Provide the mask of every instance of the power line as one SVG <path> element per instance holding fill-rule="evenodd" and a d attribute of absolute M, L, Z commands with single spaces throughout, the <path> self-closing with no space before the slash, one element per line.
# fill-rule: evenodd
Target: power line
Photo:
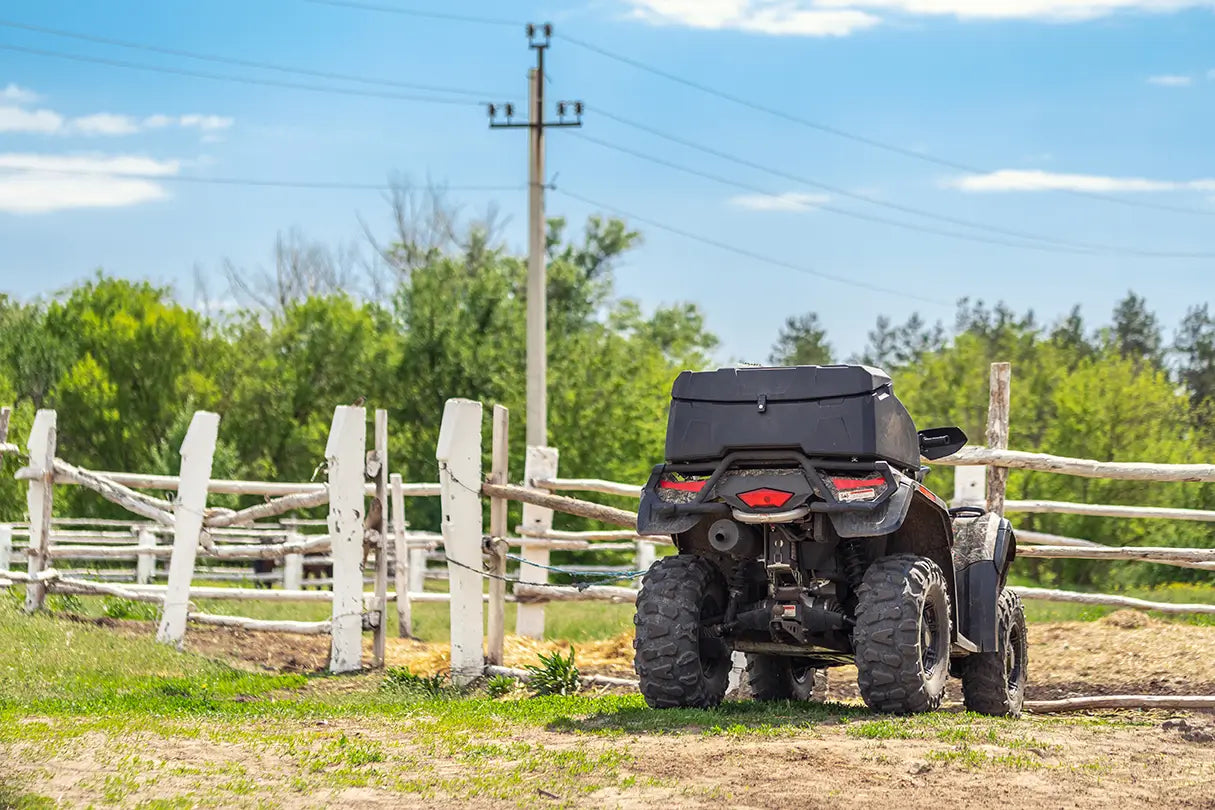
<path fill-rule="evenodd" d="M 744 107 L 831 135 L 895 154 L 952 169 L 974 174 L 988 174 L 990 170 L 883 141 L 799 116 L 716 88 L 662 69 L 628 56 L 611 51 L 586 41 L 563 34 L 561 38 L 571 44 L 613 60 Z M 1073 189 L 1050 189 L 1072 195 L 1124 205 L 1192 215 L 1215 216 L 1215 211 L 1129 199 L 1103 193 Z"/>
<path fill-rule="evenodd" d="M 596 107 L 597 114 L 616 122 L 694 150 L 756 170 L 862 202 L 953 225 L 1071 249 L 1073 251 L 1131 255 L 1143 258 L 1211 258 L 1215 254 L 1203 252 L 1182 252 L 1147 250 L 1094 243 L 1065 240 L 1045 235 L 997 226 L 942 214 L 869 196 L 759 163 L 649 126 Z"/>
<path fill-rule="evenodd" d="M 458 22 L 505 26 L 516 26 L 520 25 L 519 21 L 502 18 L 460 14 L 402 7 L 352 0 L 303 0 L 314 4 L 390 13 L 401 15 L 444 20 Z"/>
<path fill-rule="evenodd" d="M 587 204 L 674 234 L 754 260 L 846 285 L 894 295 L 936 305 L 950 307 L 951 303 L 902 290 L 896 290 L 853 278 L 829 274 L 804 265 L 796 264 L 723 242 L 713 238 L 688 231 L 678 227 L 642 216 L 561 188 L 554 188 L 555 192 Z"/>
<path fill-rule="evenodd" d="M 150 72 L 178 75 L 244 84 L 303 90 L 331 94 L 465 106 L 479 105 L 474 100 L 457 99 L 378 91 L 336 88 L 292 82 L 215 74 L 179 68 L 147 65 L 108 58 L 88 56 L 0 43 L 0 49 L 80 62 L 85 62 Z"/>
<path fill-rule="evenodd" d="M 195 52 L 70 31 L 8 20 L 0 19 L 0 26 L 85 41 L 211 62 L 335 80 L 402 88 L 474 96 L 482 99 L 501 95 L 488 91 L 472 90 L 375 78 L 286 66 L 264 62 Z"/>
<path fill-rule="evenodd" d="M 308 189 L 337 190 L 388 191 L 396 187 L 390 183 L 367 183 L 320 180 L 293 180 L 235 177 L 208 177 L 124 172 L 100 170 L 49 168 L 30 166 L 0 166 L 0 178 L 7 174 L 24 172 L 36 174 L 49 173 L 79 176 L 100 176 L 115 179 L 134 179 L 157 182 Z M 526 187 L 522 184 L 508 185 L 448 185 L 436 184 L 435 188 L 440 191 L 485 192 L 521 191 Z"/>
<path fill-rule="evenodd" d="M 917 232 L 933 234 L 980 243 L 1051 252 L 1091 255 L 1094 251 L 1038 244 L 1030 242 L 1018 242 L 940 229 L 839 208 L 825 204 L 813 204 L 813 208 L 835 214 L 875 223 L 897 227 Z M 726 185 L 772 197 L 780 196 L 771 190 L 686 166 L 623 146 L 579 133 L 574 133 L 570 136 L 659 165 Z"/>

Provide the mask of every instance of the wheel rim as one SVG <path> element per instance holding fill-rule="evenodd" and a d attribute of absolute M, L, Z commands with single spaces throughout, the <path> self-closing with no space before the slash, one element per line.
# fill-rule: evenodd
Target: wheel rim
<path fill-rule="evenodd" d="M 1009 694 L 1015 694 L 1021 687 L 1024 671 L 1024 663 L 1022 653 L 1021 633 L 1015 625 L 1010 628 L 1006 638 L 1006 649 L 1004 657 L 1005 671 L 1005 680 L 1006 688 Z"/>
<path fill-rule="evenodd" d="M 931 675 L 942 660 L 939 649 L 942 636 L 938 614 L 935 605 L 930 602 L 925 604 L 922 617 L 920 638 L 921 650 L 921 664 L 924 672 Z"/>
<path fill-rule="evenodd" d="M 790 676 L 792 681 L 798 686 L 813 685 L 813 681 L 815 672 L 815 668 L 808 663 L 795 663 L 790 663 Z"/>

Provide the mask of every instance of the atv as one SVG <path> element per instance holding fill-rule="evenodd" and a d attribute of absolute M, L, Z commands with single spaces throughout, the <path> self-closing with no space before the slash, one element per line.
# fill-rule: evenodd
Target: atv
<path fill-rule="evenodd" d="M 729 368 L 680 374 L 673 385 L 664 463 L 655 467 L 643 491 L 638 518 L 640 535 L 671 535 L 679 553 L 658 560 L 644 577 L 635 612 L 635 666 L 644 698 L 651 707 L 711 707 L 724 699 L 734 652 L 745 652 L 751 695 L 758 700 L 808 700 L 824 669 L 855 663 L 863 701 L 875 711 L 904 714 L 938 709 L 950 675 L 961 678 L 965 707 L 989 715 L 1019 715 L 1026 681 L 1026 626 L 1021 602 L 1004 584 L 1017 546 L 1007 520 L 974 507 L 951 508 L 923 485 L 921 460 L 947 457 L 965 446 L 966 435 L 956 426 L 917 431 L 885 372 L 864 365 Z"/>

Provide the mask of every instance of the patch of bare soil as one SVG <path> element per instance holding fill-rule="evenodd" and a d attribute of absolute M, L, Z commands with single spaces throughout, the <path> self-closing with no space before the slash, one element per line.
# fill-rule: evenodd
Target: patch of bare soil
<path fill-rule="evenodd" d="M 1098 621 L 1032 624 L 1029 629 L 1030 699 L 1050 699 L 1093 694 L 1215 694 L 1215 628 L 1157 620 L 1136 611 L 1118 611 Z M 271 670 L 306 672 L 323 671 L 329 659 L 329 638 L 265 633 L 226 628 L 192 627 L 186 636 L 189 650 Z M 576 660 L 583 672 L 632 677 L 632 635 L 624 634 L 605 640 L 576 643 Z M 448 646 L 389 637 L 386 663 L 426 675 L 446 671 L 450 662 Z M 539 653 L 568 649 L 569 642 L 507 636 L 505 650 L 505 665 L 518 667 L 536 662 Z M 835 699 L 857 698 L 854 667 L 842 667 L 829 672 L 829 695 Z M 117 630 L 136 633 L 148 632 L 145 623 L 121 622 Z M 960 699 L 957 683 L 951 681 L 952 697 Z M 370 638 L 366 640 L 365 659 L 371 659 Z"/>

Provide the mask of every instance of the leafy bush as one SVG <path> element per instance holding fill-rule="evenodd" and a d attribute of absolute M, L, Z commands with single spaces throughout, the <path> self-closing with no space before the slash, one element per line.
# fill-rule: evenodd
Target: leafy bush
<path fill-rule="evenodd" d="M 504 696 L 513 691 L 517 683 L 515 679 L 507 675 L 497 675 L 488 679 L 486 686 L 486 691 L 489 697 L 496 699 Z"/>
<path fill-rule="evenodd" d="M 103 614 L 107 617 L 114 619 L 128 619 L 150 621 L 157 621 L 160 616 L 160 607 L 153 603 L 143 602 L 121 598 L 107 597 L 103 604 Z"/>
<path fill-rule="evenodd" d="M 47 606 L 51 611 L 78 614 L 83 612 L 83 604 L 77 596 L 69 594 L 50 594 L 47 598 Z"/>
<path fill-rule="evenodd" d="M 571 645 L 568 657 L 555 650 L 551 655 L 540 653 L 538 665 L 529 665 L 524 668 L 528 673 L 528 688 L 536 695 L 567 695 L 576 693 L 580 686 L 580 674 L 575 664 L 575 651 Z"/>
<path fill-rule="evenodd" d="M 443 674 L 439 673 L 429 676 L 418 675 L 403 667 L 392 667 L 387 669 L 381 684 L 381 689 L 406 693 L 414 693 L 433 698 L 443 697 L 450 693 L 451 688 Z"/>

